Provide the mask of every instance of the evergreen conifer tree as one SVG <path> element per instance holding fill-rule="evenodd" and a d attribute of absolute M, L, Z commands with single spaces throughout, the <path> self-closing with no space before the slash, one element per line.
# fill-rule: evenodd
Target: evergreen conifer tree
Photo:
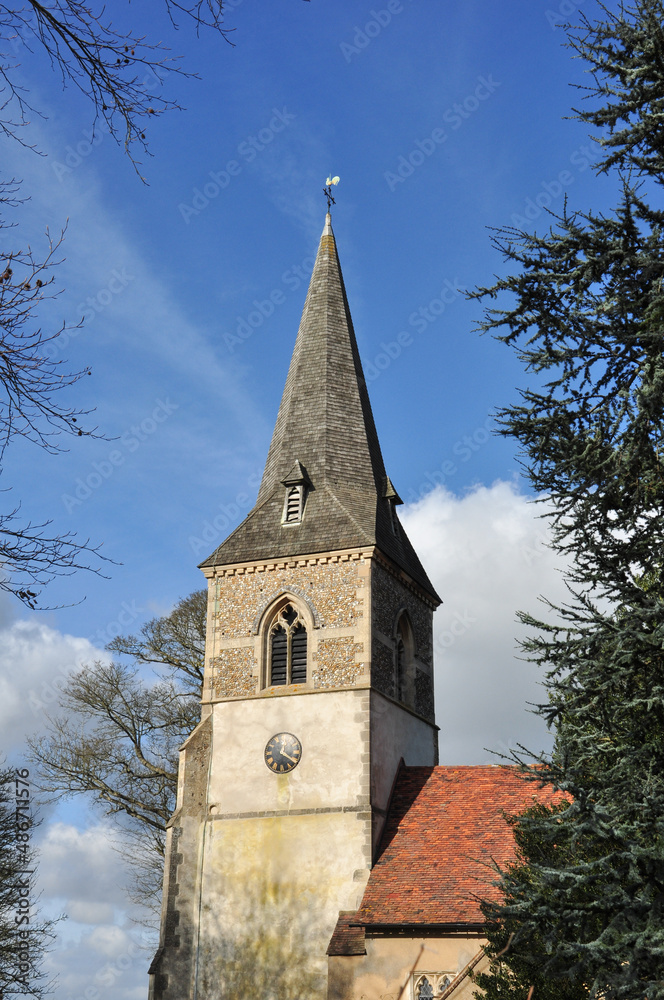
<path fill-rule="evenodd" d="M 662 0 L 637 0 L 612 12 L 601 3 L 598 22 L 585 17 L 579 29 L 570 29 L 570 44 L 590 66 L 588 101 L 576 114 L 595 128 L 604 155 L 597 169 L 618 174 L 620 202 L 612 215 L 563 211 L 543 236 L 511 229 L 499 233 L 496 243 L 516 272 L 473 294 L 499 300 L 486 311 L 483 327 L 517 350 L 533 380 L 517 404 L 500 412 L 501 431 L 521 444 L 523 464 L 533 488 L 553 504 L 552 545 L 571 559 L 568 602 L 561 607 L 548 606 L 544 621 L 523 613 L 530 637 L 524 645 L 529 658 L 545 667 L 548 701 L 538 709 L 557 733 L 553 756 L 521 760 L 527 777 L 551 783 L 569 798 L 559 809 L 532 811 L 514 820 L 521 857 L 503 876 L 504 905 L 485 908 L 491 927 L 489 953 L 508 947 L 481 983 L 491 997 L 508 969 L 502 996 L 545 996 L 546 984 L 592 996 L 622 1000 L 664 999 L 664 215 L 664 9 Z"/>

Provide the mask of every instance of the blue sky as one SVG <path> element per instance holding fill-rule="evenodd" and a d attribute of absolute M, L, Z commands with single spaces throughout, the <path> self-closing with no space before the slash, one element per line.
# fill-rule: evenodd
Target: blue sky
<path fill-rule="evenodd" d="M 4 173 L 22 178 L 29 201 L 16 210 L 17 230 L 4 238 L 43 247 L 45 230 L 67 229 L 56 279 L 64 291 L 40 316 L 43 326 L 86 320 L 62 345 L 61 357 L 94 373 L 71 393 L 77 405 L 95 407 L 94 421 L 108 440 L 72 439 L 68 453 L 52 456 L 20 444 L 8 452 L 3 477 L 30 516 L 103 545 L 108 579 L 84 573 L 55 583 L 46 594 L 55 611 L 31 614 L 4 599 L 0 604 L 6 751 L 20 760 L 24 733 L 39 730 L 59 677 L 94 658 L 115 633 L 132 631 L 205 582 L 196 567 L 249 510 L 265 459 L 325 213 L 322 186 L 329 172 L 339 175 L 333 225 L 388 473 L 407 505 L 403 519 L 445 603 L 436 621 L 442 761 L 479 763 L 519 741 L 544 746 L 547 737 L 525 705 L 538 697 L 535 669 L 515 659 L 516 608 L 534 605 L 538 592 L 561 596 L 561 578 L 517 467 L 514 444 L 491 435 L 491 412 L 515 398 L 525 376 L 511 350 L 476 332 L 482 309 L 462 292 L 487 283 L 506 266 L 491 244 L 490 228 L 515 224 L 543 230 L 551 223 L 545 209 L 610 207 L 612 183 L 595 177 L 590 165 L 595 151 L 583 125 L 565 118 L 582 97 L 569 83 L 584 83 L 584 66 L 565 48 L 562 22 L 594 7 L 565 0 L 476 0 L 426 5 L 410 0 L 371 3 L 232 0 L 225 19 L 235 46 L 184 23 L 174 34 L 158 2 L 137 7 L 113 0 L 106 8 L 114 20 L 169 45 L 201 79 L 171 78 L 165 89 L 187 109 L 150 122 L 151 153 L 138 172 L 106 133 L 92 130 L 91 108 L 77 92 L 65 91 L 36 47 L 16 46 L 21 78 L 41 112 L 26 132 L 44 156 L 3 139 Z M 41 832 L 46 903 L 71 913 L 53 962 L 62 976 L 55 1000 L 78 1000 L 87 989 L 121 1000 L 145 996 L 145 963 L 133 956 L 106 994 L 99 978 L 104 961 L 133 954 L 129 911 L 117 891 L 116 856 L 102 851 L 107 821 L 76 806 L 49 811 Z M 67 871 L 74 855 L 104 874 L 95 897 Z"/>

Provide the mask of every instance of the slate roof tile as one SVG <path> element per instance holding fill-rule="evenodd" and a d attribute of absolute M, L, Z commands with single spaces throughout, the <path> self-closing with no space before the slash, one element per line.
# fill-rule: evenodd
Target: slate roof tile
<path fill-rule="evenodd" d="M 200 567 L 207 567 L 375 545 L 439 602 L 437 595 L 402 528 L 394 533 L 390 511 L 391 496 L 354 332 L 335 241 L 328 214 L 317 255 L 257 501 L 245 520 Z M 284 499 L 284 484 L 296 462 L 302 463 L 311 481 L 302 524 L 285 526 L 281 524 Z"/>

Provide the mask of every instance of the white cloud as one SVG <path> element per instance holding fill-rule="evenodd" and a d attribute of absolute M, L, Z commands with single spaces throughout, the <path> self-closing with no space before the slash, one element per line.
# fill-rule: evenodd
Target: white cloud
<path fill-rule="evenodd" d="M 529 704 L 545 701 L 540 672 L 534 664 L 521 661 L 516 641 L 526 634 L 516 619 L 518 609 L 546 616 L 538 594 L 560 603 L 566 599 L 561 560 L 546 547 L 546 522 L 540 518 L 544 506 L 531 502 L 508 483 L 499 481 L 490 487 L 481 486 L 459 498 L 439 486 L 418 503 L 404 507 L 403 523 L 444 603 L 435 615 L 436 705 L 441 763 L 489 763 L 497 761 L 486 749 L 502 752 L 521 743 L 536 751 L 550 746 L 550 737 L 542 720 L 529 713 Z"/>
<path fill-rule="evenodd" d="M 110 903 L 75 900 L 69 900 L 67 906 L 67 918 L 78 924 L 101 925 L 106 925 L 112 923 L 115 911 L 113 907 Z"/>
<path fill-rule="evenodd" d="M 117 849 L 118 839 L 110 827 L 97 824 L 82 831 L 70 824 L 56 822 L 49 826 L 39 846 L 40 885 L 45 897 L 66 900 L 65 910 L 73 919 L 77 919 L 68 909 L 69 904 L 97 904 L 102 903 L 124 908 L 127 901 L 121 885 L 124 879 L 124 869 L 121 857 Z M 82 922 L 99 923 L 95 920 Z"/>
<path fill-rule="evenodd" d="M 147 996 L 148 984 L 147 970 L 154 950 L 154 943 L 148 943 L 144 933 L 135 928 L 130 932 L 118 927 L 97 928 L 83 936 L 79 942 L 67 945 L 52 953 L 47 960 L 46 971 L 57 978 L 57 985 L 52 1000 L 100 1000 L 111 997 L 116 1000 L 143 1000 Z"/>
<path fill-rule="evenodd" d="M 145 919 L 145 912 L 128 904 L 123 888 L 126 874 L 117 836 L 109 826 L 97 825 L 82 831 L 67 823 L 53 823 L 46 831 L 39 849 L 39 883 L 42 908 L 48 915 L 64 914 L 66 919 L 57 925 L 57 942 L 47 958 L 45 969 L 50 976 L 58 976 L 53 1000 L 77 1000 L 81 997 L 113 996 L 114 1000 L 135 1000 L 141 983 L 144 996 L 147 991 L 147 970 L 156 942 L 156 932 L 136 925 L 132 921 Z"/>
<path fill-rule="evenodd" d="M 87 944 L 99 954 L 109 959 L 115 959 L 122 955 L 127 948 L 129 941 L 126 933 L 121 927 L 110 925 L 96 927 L 87 938 Z"/>
<path fill-rule="evenodd" d="M 0 629 L 0 753 L 13 755 L 21 752 L 26 736 L 33 735 L 43 730 L 45 712 L 57 706 L 58 694 L 67 676 L 85 664 L 105 656 L 86 639 L 64 634 L 43 623 L 32 619 L 15 621 Z"/>

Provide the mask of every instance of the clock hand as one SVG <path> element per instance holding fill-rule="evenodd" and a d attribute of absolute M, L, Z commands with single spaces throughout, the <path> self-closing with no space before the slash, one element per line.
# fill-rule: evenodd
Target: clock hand
<path fill-rule="evenodd" d="M 280 752 L 281 756 L 285 757 L 293 763 L 299 763 L 296 759 L 292 757 L 282 748 Z"/>

